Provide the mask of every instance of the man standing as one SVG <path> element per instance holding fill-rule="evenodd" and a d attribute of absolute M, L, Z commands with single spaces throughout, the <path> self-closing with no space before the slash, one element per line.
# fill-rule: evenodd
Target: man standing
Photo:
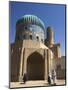
<path fill-rule="evenodd" d="M 53 85 L 56 85 L 56 74 L 55 70 L 52 70 L 52 75 Z"/>
<path fill-rule="evenodd" d="M 48 84 L 51 85 L 51 73 L 49 73 L 48 76 Z"/>

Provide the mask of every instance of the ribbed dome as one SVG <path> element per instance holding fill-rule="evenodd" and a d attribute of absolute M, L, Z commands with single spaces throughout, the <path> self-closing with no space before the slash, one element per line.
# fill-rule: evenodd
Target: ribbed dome
<path fill-rule="evenodd" d="M 17 21 L 17 24 L 21 24 L 19 23 L 26 24 L 32 24 L 40 26 L 44 29 L 45 29 L 44 23 L 40 20 L 41 19 L 36 16 L 32 15 L 24 15 L 22 18 Z"/>

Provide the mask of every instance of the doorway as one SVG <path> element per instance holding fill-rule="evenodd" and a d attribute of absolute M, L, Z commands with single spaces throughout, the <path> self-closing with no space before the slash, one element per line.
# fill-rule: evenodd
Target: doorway
<path fill-rule="evenodd" d="M 32 53 L 27 59 L 27 70 L 28 80 L 44 80 L 44 61 L 43 57 L 40 53 L 36 52 Z"/>

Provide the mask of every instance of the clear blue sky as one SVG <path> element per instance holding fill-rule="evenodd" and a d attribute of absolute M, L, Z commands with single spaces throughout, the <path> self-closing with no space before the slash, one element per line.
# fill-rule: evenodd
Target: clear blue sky
<path fill-rule="evenodd" d="M 25 3 L 21 2 L 10 2 L 10 10 L 9 8 L 10 14 L 10 43 L 14 42 L 15 38 L 16 28 L 16 21 L 22 17 L 23 15 L 28 14 L 32 14 L 37 16 L 44 22 L 46 29 L 48 26 L 52 26 L 54 30 L 55 34 L 55 43 L 60 43 L 61 45 L 61 49 L 62 55 L 65 55 L 65 5 L 61 5 L 49 4 L 40 4 L 36 3 L 38 4 L 34 3 L 27 3 L 23 2 Z"/>

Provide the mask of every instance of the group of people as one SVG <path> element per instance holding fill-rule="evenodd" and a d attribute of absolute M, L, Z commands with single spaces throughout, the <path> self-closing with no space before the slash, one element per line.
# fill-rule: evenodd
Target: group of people
<path fill-rule="evenodd" d="M 48 77 L 48 84 L 51 85 L 56 85 L 56 74 L 55 70 L 52 70 L 52 72 L 49 72 Z M 23 79 L 24 85 L 28 79 L 26 72 L 23 76 Z"/>
<path fill-rule="evenodd" d="M 55 70 L 52 70 L 52 72 L 49 72 L 48 77 L 48 84 L 51 85 L 56 85 L 56 74 Z"/>

